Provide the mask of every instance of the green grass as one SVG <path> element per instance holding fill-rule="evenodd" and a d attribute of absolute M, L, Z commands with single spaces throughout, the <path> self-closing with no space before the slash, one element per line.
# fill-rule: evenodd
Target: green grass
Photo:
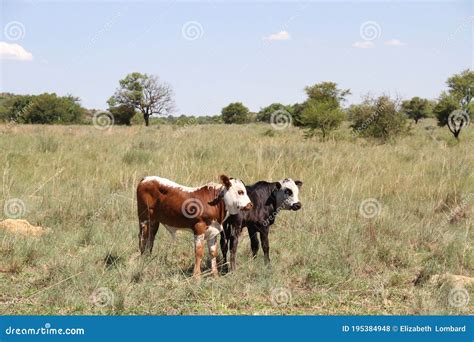
<path fill-rule="evenodd" d="M 462 309 L 448 305 L 449 288 L 421 280 L 415 287 L 414 280 L 422 274 L 425 280 L 430 274 L 449 273 L 474 276 L 473 238 L 472 234 L 474 193 L 474 135 L 471 126 L 461 133 L 461 142 L 457 143 L 445 128 L 434 128 L 433 139 L 423 127 L 434 124 L 426 121 L 417 125 L 411 135 L 393 143 L 383 145 L 352 136 L 346 125 L 325 142 L 304 139 L 301 131 L 295 128 L 269 132 L 270 125 L 216 125 L 177 127 L 115 127 L 110 131 L 100 131 L 91 126 L 17 126 L 0 135 L 0 162 L 3 181 L 1 207 L 9 198 L 20 198 L 26 205 L 25 219 L 33 224 L 51 228 L 52 233 L 39 239 L 12 236 L 0 230 L 0 314 L 336 314 L 473 314 L 473 299 Z M 276 180 L 288 177 L 304 181 L 300 198 L 304 208 L 298 212 L 282 212 L 271 230 L 270 240 L 272 268 L 265 268 L 261 252 L 256 260 L 251 260 L 248 237 L 244 236 L 239 247 L 237 271 L 218 278 L 204 277 L 199 285 L 189 276 L 193 263 L 192 234 L 179 231 L 175 243 L 163 226 L 159 232 L 152 257 L 139 258 L 135 192 L 137 183 L 144 175 L 160 175 L 186 185 L 197 185 L 216 180 L 221 172 L 241 178 L 248 184 L 258 180 Z M 372 219 L 364 218 L 359 211 L 360 202 L 369 198 L 375 198 L 381 205 L 380 214 Z M 445 219 L 456 206 L 461 206 L 461 213 L 450 220 Z M 275 305 L 275 293 L 279 291 L 278 301 L 292 299 L 285 305 Z"/>

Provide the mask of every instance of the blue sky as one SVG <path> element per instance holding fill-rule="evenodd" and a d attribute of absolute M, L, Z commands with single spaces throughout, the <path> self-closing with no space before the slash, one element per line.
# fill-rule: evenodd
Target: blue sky
<path fill-rule="evenodd" d="M 353 90 L 348 103 L 359 102 L 362 95 L 387 93 L 404 97 L 419 96 L 435 99 L 445 87 L 445 81 L 451 75 L 473 66 L 473 6 L 471 1 L 379 2 L 348 1 L 344 2 L 241 2 L 199 1 L 195 2 L 163 1 L 91 1 L 79 2 L 30 0 L 26 1 L 1 0 L 0 59 L 1 65 L 0 90 L 23 94 L 30 93 L 55 92 L 60 95 L 71 94 L 80 97 L 82 104 L 89 108 L 105 109 L 107 100 L 118 86 L 118 80 L 133 71 L 155 74 L 173 86 L 177 108 L 176 114 L 218 114 L 221 108 L 231 102 L 240 101 L 254 111 L 273 102 L 295 103 L 305 100 L 304 87 L 322 81 L 335 81 L 341 87 Z"/>

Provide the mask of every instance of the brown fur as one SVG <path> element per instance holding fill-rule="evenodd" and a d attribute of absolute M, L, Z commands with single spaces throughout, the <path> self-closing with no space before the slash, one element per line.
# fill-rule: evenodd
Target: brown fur
<path fill-rule="evenodd" d="M 139 242 L 140 250 L 142 254 L 146 251 L 151 253 L 155 237 L 160 223 L 176 228 L 191 229 L 196 237 L 197 236 L 204 234 L 208 226 L 214 221 L 222 224 L 225 217 L 225 206 L 222 200 L 215 201 L 219 196 L 222 186 L 216 185 L 206 185 L 199 188 L 192 192 L 181 191 L 181 189 L 161 184 L 157 181 L 141 181 L 137 188 L 137 194 L 138 214 L 140 225 Z M 198 216 L 189 218 L 184 215 L 182 210 L 184 201 L 191 199 L 199 201 L 203 210 Z M 200 270 L 200 266 L 204 249 L 203 243 L 195 247 L 195 263 L 194 274 L 199 278 Z M 223 183 L 228 180 L 228 176 L 222 176 Z M 211 206 L 208 202 L 217 202 Z"/>

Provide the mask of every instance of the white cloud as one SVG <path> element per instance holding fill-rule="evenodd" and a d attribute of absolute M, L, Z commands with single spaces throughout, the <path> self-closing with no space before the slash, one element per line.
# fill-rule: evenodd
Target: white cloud
<path fill-rule="evenodd" d="M 275 41 L 279 41 L 288 40 L 291 38 L 290 35 L 287 31 L 280 31 L 280 32 L 273 34 L 263 38 L 264 40 Z"/>
<path fill-rule="evenodd" d="M 5 59 L 25 61 L 29 61 L 33 60 L 33 56 L 30 52 L 26 51 L 23 47 L 17 44 L 2 42 L 0 42 L 0 59 Z"/>
<path fill-rule="evenodd" d="M 384 44 L 390 46 L 402 46 L 405 44 L 400 41 L 401 40 L 395 39 L 392 39 L 385 41 Z"/>
<path fill-rule="evenodd" d="M 375 46 L 375 44 L 371 41 L 364 41 L 362 42 L 358 41 L 354 43 L 351 45 L 355 48 L 363 48 L 361 49 L 374 48 Z"/>

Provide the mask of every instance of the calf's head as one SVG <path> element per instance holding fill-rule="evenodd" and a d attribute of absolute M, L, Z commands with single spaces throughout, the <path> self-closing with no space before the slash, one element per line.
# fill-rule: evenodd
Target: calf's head
<path fill-rule="evenodd" d="M 216 205 L 223 200 L 226 208 L 230 215 L 238 214 L 242 210 L 250 210 L 253 206 L 252 202 L 248 196 L 244 183 L 238 179 L 230 178 L 225 175 L 221 175 L 221 181 L 223 185 L 222 189 L 216 198 L 208 203 L 211 205 Z"/>
<path fill-rule="evenodd" d="M 295 211 L 301 209 L 302 205 L 299 199 L 299 190 L 303 184 L 301 181 L 288 178 L 280 181 L 276 183 L 277 190 L 275 191 L 276 207 L 286 210 L 293 210 Z"/>

